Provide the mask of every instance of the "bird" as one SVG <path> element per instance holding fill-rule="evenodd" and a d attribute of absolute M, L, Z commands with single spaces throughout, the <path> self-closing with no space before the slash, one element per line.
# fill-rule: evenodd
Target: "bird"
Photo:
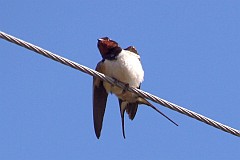
<path fill-rule="evenodd" d="M 179 125 L 164 114 L 158 109 L 145 99 L 139 96 L 134 93 L 127 91 L 127 87 L 131 87 L 140 89 L 141 84 L 144 78 L 144 71 L 142 67 L 139 54 L 134 46 L 130 46 L 124 49 L 119 46 L 117 42 L 107 37 L 102 38 L 98 39 L 97 46 L 102 57 L 102 59 L 96 66 L 95 70 L 125 84 L 126 88 L 124 89 L 101 80 L 95 77 L 93 79 L 93 117 L 95 134 L 98 139 L 100 138 L 106 106 L 108 95 L 113 93 L 117 96 L 119 103 L 121 119 L 122 127 L 122 132 L 124 139 L 126 138 L 125 134 L 124 123 L 124 115 L 126 111 L 131 120 L 133 120 L 137 112 L 138 106 L 140 104 L 144 104 L 152 108 L 169 120 L 173 123 L 178 126 Z"/>

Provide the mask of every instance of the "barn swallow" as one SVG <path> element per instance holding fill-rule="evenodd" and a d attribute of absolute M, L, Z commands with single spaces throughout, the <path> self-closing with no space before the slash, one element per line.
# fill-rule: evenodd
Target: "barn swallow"
<path fill-rule="evenodd" d="M 144 72 L 141 64 L 140 57 L 137 51 L 132 45 L 123 50 L 118 44 L 118 43 L 106 37 L 98 39 L 97 46 L 103 59 L 98 63 L 96 67 L 96 71 L 100 72 L 106 75 L 111 77 L 116 80 L 125 83 L 127 88 L 128 86 L 140 89 L 140 86 L 143 81 L 144 76 Z M 119 102 L 121 118 L 122 122 L 122 134 L 125 139 L 124 120 L 124 116 L 125 110 L 132 121 L 136 114 L 138 108 L 138 104 L 144 104 L 152 108 L 176 125 L 178 125 L 149 102 L 144 98 L 140 97 L 137 95 L 119 87 L 110 84 L 106 82 L 94 77 L 93 80 L 93 112 L 94 126 L 96 137 L 99 139 L 101 132 L 106 105 L 108 94 L 111 93 L 115 94 L 118 98 Z"/>

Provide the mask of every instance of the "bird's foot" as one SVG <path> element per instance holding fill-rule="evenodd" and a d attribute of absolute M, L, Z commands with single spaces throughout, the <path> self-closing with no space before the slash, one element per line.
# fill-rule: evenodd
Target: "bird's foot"
<path fill-rule="evenodd" d="M 112 78 L 114 81 L 114 84 L 112 84 L 111 83 L 111 87 L 114 87 L 116 85 L 113 85 L 118 83 L 121 82 L 117 79 L 113 77 Z"/>
<path fill-rule="evenodd" d="M 126 85 L 125 83 L 125 87 L 122 91 L 122 94 L 125 94 L 127 91 L 129 87 L 129 86 L 128 82 Z"/>

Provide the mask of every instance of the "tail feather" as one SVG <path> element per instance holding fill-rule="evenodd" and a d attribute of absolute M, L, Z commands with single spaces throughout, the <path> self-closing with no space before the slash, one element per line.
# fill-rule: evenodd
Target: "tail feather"
<path fill-rule="evenodd" d="M 151 107 L 152 108 L 163 116 L 175 125 L 178 126 L 178 124 L 171 119 L 166 115 L 158 109 L 145 99 L 143 98 L 138 98 L 140 99 L 139 102 L 140 104 L 144 104 Z"/>
<path fill-rule="evenodd" d="M 125 138 L 125 131 L 124 120 L 124 116 L 126 109 L 126 107 L 122 107 L 122 103 L 124 103 L 120 98 L 119 101 L 120 113 L 121 117 L 122 129 L 122 133 L 125 140 L 126 136 Z"/>
<path fill-rule="evenodd" d="M 138 103 L 137 102 L 135 103 L 128 103 L 126 107 L 126 111 L 128 114 L 130 119 L 133 120 L 136 114 L 138 107 Z"/>

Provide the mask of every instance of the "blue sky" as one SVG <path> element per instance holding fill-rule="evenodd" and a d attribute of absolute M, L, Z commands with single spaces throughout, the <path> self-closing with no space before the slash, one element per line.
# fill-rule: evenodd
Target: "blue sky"
<path fill-rule="evenodd" d="M 0 30 L 34 44 L 93 69 L 101 58 L 96 46 L 97 38 L 107 36 L 117 41 L 123 48 L 133 44 L 141 55 L 145 76 L 142 89 L 155 95 L 240 130 L 240 44 L 240 2 L 219 0 L 205 1 L 150 1 L 146 2 L 134 1 L 32 1 L 2 1 L 0 3 Z M 178 128 L 148 107 L 140 106 L 134 121 L 130 121 L 126 115 L 126 139 L 122 138 L 120 115 L 117 99 L 114 95 L 109 97 L 104 122 L 101 138 L 97 139 L 94 133 L 92 115 L 92 77 L 1 39 L 0 41 L 0 159 L 6 160 L 47 159 L 94 159 L 102 160 L 109 159 L 205 159 L 235 159 L 240 157 L 240 144 L 239 137 L 226 133 L 186 116 L 156 104 L 155 105 L 179 124 Z"/>

